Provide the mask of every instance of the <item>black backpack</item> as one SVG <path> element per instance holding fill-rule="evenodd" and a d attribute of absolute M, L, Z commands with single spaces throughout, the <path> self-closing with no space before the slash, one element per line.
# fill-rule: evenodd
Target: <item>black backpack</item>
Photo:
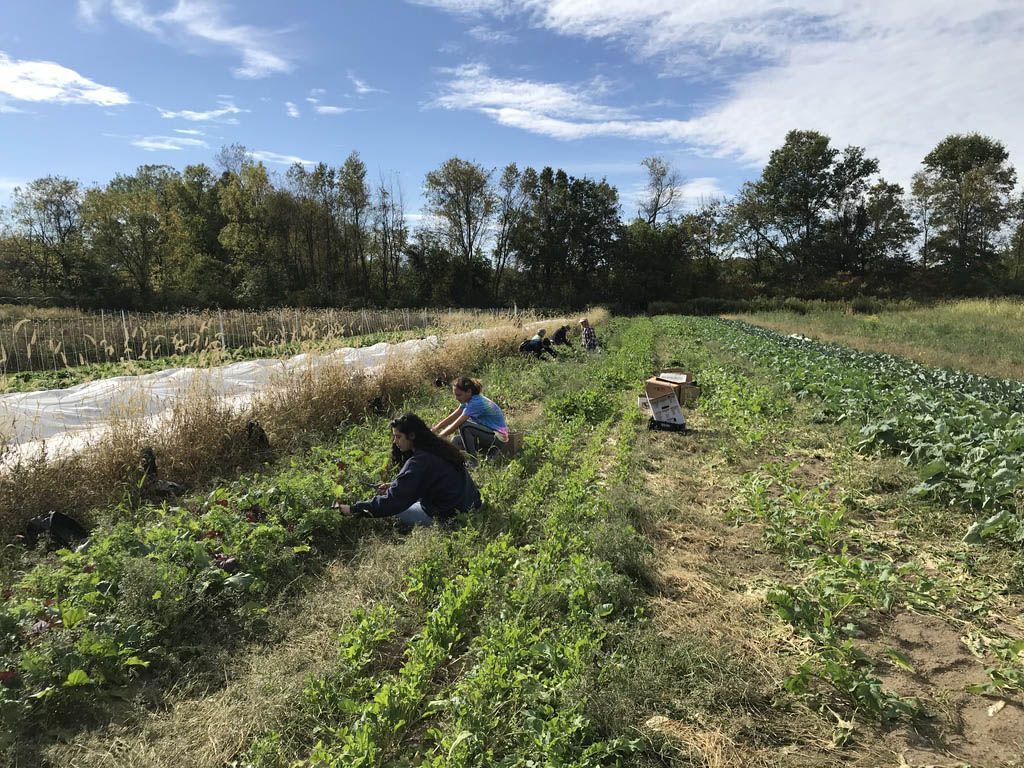
<path fill-rule="evenodd" d="M 30 547 L 34 547 L 38 541 L 39 535 L 48 534 L 53 544 L 60 548 L 67 548 L 76 541 L 87 538 L 88 533 L 84 527 L 76 521 L 63 513 L 55 511 L 30 519 L 27 524 L 25 534 L 26 544 Z"/>

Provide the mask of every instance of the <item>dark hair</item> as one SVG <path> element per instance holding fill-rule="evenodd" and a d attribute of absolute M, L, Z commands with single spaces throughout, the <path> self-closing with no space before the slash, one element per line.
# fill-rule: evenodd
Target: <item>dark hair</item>
<path fill-rule="evenodd" d="M 460 470 L 464 468 L 464 459 L 462 453 L 452 443 L 437 436 L 416 414 L 407 413 L 391 421 L 390 426 L 413 441 L 414 449 L 422 450 L 435 455 L 451 463 L 455 468 Z"/>
<path fill-rule="evenodd" d="M 455 379 L 451 382 L 451 386 L 455 387 L 462 391 L 468 391 L 474 395 L 481 394 L 483 385 L 481 381 L 467 376 L 462 376 Z"/>

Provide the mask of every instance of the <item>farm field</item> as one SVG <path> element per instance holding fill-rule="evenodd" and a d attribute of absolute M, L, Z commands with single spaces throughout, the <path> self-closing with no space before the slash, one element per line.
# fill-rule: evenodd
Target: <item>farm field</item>
<path fill-rule="evenodd" d="M 830 311 L 801 313 L 780 311 L 734 315 L 735 319 L 772 329 L 784 334 L 800 334 L 824 341 L 848 345 L 863 351 L 897 355 L 935 367 L 967 370 L 981 375 L 1024 380 L 1024 305 L 1021 301 L 971 299 L 943 303 L 932 307 L 894 310 L 871 314 Z"/>
<path fill-rule="evenodd" d="M 251 359 L 282 357 L 304 353 L 320 353 L 341 347 L 355 347 L 496 326 L 525 323 L 543 318 L 535 313 L 499 310 L 376 310 L 290 309 L 247 311 L 122 314 L 110 313 L 103 315 L 66 310 L 0 305 L 0 394 L 62 388 L 115 376 L 132 375 L 184 366 L 204 367 Z"/>
<path fill-rule="evenodd" d="M 340 520 L 330 506 L 334 498 L 357 499 L 387 459 L 386 419 L 369 413 L 325 432 L 322 441 L 240 477 L 214 482 L 172 506 L 131 500 L 99 510 L 92 543 L 81 552 L 3 554 L 1 715 L 12 736 L 6 754 L 14 765 L 137 766 L 195 766 L 504 765 L 933 765 L 1020 766 L 1024 747 L 1024 565 L 1020 486 L 1024 385 L 923 368 L 909 362 L 793 340 L 740 323 L 669 316 L 613 320 L 598 329 L 604 352 L 541 362 L 493 353 L 472 360 L 487 389 L 528 438 L 519 458 L 474 469 L 484 495 L 484 509 L 456 529 L 399 533 L 382 521 Z M 648 431 L 636 408 L 636 392 L 645 376 L 669 364 L 691 369 L 704 390 L 685 435 Z M 398 406 L 436 417 L 451 409 L 450 395 L 427 384 L 411 388 Z"/>

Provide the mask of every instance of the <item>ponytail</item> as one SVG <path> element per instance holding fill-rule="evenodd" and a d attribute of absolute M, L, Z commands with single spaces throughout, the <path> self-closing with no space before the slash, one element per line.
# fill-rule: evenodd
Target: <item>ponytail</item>
<path fill-rule="evenodd" d="M 467 376 L 462 376 L 455 379 L 451 382 L 451 386 L 463 391 L 469 392 L 474 395 L 482 393 L 483 385 L 481 381 Z"/>

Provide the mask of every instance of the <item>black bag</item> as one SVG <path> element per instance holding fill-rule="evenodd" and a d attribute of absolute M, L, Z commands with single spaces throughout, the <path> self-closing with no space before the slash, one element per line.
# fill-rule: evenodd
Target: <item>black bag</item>
<path fill-rule="evenodd" d="M 25 534 L 25 540 L 29 547 L 35 547 L 40 535 L 48 534 L 53 544 L 60 548 L 67 548 L 76 541 L 87 538 L 88 534 L 85 528 L 76 521 L 63 513 L 54 511 L 48 514 L 36 517 L 28 521 Z"/>

